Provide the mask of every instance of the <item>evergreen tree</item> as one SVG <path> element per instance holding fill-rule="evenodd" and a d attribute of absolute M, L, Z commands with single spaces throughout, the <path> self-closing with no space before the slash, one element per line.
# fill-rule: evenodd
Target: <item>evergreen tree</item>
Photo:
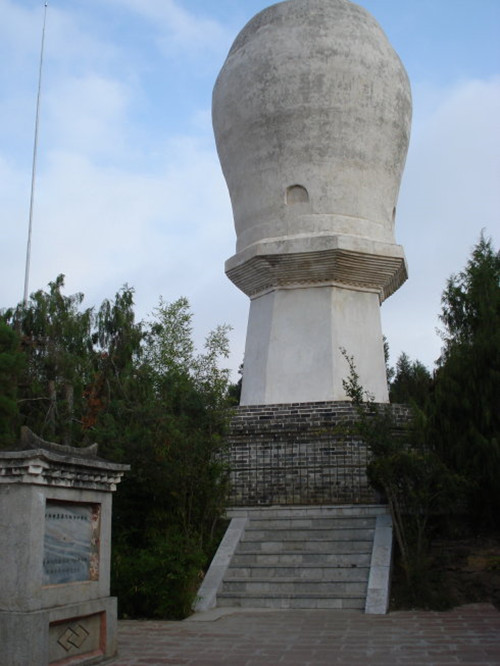
<path fill-rule="evenodd" d="M 24 365 L 24 357 L 20 350 L 20 340 L 18 334 L 5 323 L 0 320 L 0 448 L 6 448 L 13 445 L 18 436 L 19 412 L 17 400 L 18 384 L 18 379 Z"/>
<path fill-rule="evenodd" d="M 471 490 L 468 498 L 475 522 L 497 524 L 500 506 L 500 412 L 498 408 L 500 392 L 500 254 L 493 249 L 492 242 L 482 234 L 463 272 L 450 276 L 442 298 L 442 312 L 440 318 L 444 326 L 443 335 L 444 345 L 436 377 L 431 419 L 434 440 L 441 457 L 456 470 L 468 476 Z"/>
<path fill-rule="evenodd" d="M 390 385 L 390 401 L 394 403 L 404 403 L 409 404 L 413 403 L 421 409 L 425 408 L 429 398 L 432 385 L 432 376 L 425 366 L 419 361 L 412 361 L 404 351 L 397 360 L 394 378 Z"/>

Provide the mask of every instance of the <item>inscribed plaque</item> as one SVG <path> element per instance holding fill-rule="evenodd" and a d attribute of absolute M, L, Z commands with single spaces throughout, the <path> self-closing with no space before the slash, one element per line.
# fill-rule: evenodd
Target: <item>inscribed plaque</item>
<path fill-rule="evenodd" d="M 98 579 L 99 557 L 100 509 L 99 504 L 63 502 L 47 500 L 45 514 L 45 525 L 43 571 L 43 585 L 51 585 L 85 581 Z"/>

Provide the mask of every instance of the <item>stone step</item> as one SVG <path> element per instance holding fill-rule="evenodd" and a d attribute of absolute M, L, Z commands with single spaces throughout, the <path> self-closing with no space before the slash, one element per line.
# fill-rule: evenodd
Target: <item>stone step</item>
<path fill-rule="evenodd" d="M 283 518 L 288 517 L 300 519 L 312 517 L 358 517 L 377 516 L 386 513 L 386 507 L 381 505 L 342 505 L 334 506 L 327 505 L 323 506 L 296 506 L 282 507 L 278 506 L 264 507 L 241 507 L 229 509 L 227 514 L 229 518 L 241 516 L 247 517 L 251 521 L 261 518 L 269 519 L 272 518 Z"/>
<path fill-rule="evenodd" d="M 264 608 L 275 609 L 321 609 L 344 610 L 356 610 L 363 611 L 365 602 L 364 596 L 354 596 L 350 597 L 345 595 L 340 598 L 333 598 L 327 595 L 313 595 L 308 594 L 302 595 L 295 594 L 284 597 L 277 597 L 273 595 L 257 594 L 247 594 L 243 597 L 233 594 L 223 592 L 218 594 L 217 599 L 218 607 Z"/>
<path fill-rule="evenodd" d="M 265 565 L 253 565 L 250 567 L 238 567 L 231 564 L 227 571 L 225 581 L 236 580 L 241 580 L 268 579 L 275 581 L 280 581 L 284 579 L 291 579 L 299 582 L 308 581 L 322 581 L 335 582 L 368 581 L 369 567 L 359 567 L 355 566 L 347 567 L 316 565 L 318 566 L 312 566 L 300 565 L 296 566 L 276 565 L 267 566 Z"/>
<path fill-rule="evenodd" d="M 256 594 L 264 594 L 282 597 L 295 594 L 308 595 L 320 595 L 332 597 L 355 596 L 366 596 L 367 582 L 367 577 L 358 580 L 347 581 L 301 580 L 294 578 L 270 579 L 253 579 L 243 578 L 225 579 L 222 588 L 222 593 L 232 593 L 244 596 Z"/>
<path fill-rule="evenodd" d="M 372 548 L 372 541 L 368 540 L 360 540 L 338 541 L 331 539 L 315 539 L 291 541 L 276 540 L 262 541 L 241 541 L 238 546 L 237 553 L 251 553 L 260 552 L 268 554 L 286 552 L 321 553 L 337 554 L 344 553 L 370 553 Z"/>
<path fill-rule="evenodd" d="M 232 521 L 207 577 L 206 591 L 201 591 L 199 609 L 209 608 L 211 603 L 220 607 L 331 609 L 372 609 L 366 612 L 386 612 L 386 595 L 382 600 L 381 591 L 389 568 L 390 542 L 385 542 L 382 535 L 391 531 L 390 518 L 385 507 L 369 505 L 362 507 L 303 507 L 241 508 L 230 511 Z"/>
<path fill-rule="evenodd" d="M 369 566 L 372 554 L 368 551 L 363 553 L 358 552 L 342 553 L 325 553 L 285 551 L 274 553 L 263 553 L 260 551 L 249 551 L 236 553 L 231 562 L 231 566 L 240 567 L 246 567 L 258 565 L 274 565 L 278 566 L 287 565 L 301 565 L 308 566 L 329 565 L 342 567 L 365 566 Z"/>
<path fill-rule="evenodd" d="M 281 540 L 284 542 L 292 541 L 309 540 L 356 541 L 369 541 L 373 539 L 374 529 L 361 528 L 357 529 L 355 528 L 313 529 L 315 528 L 305 529 L 290 528 L 256 529 L 251 524 L 245 530 L 242 542 L 257 541 L 261 542 Z"/>
<path fill-rule="evenodd" d="M 312 515 L 301 518 L 285 517 L 264 517 L 251 519 L 251 529 L 311 529 L 333 529 L 338 528 L 342 529 L 365 528 L 374 529 L 376 517 L 364 517 L 342 516 L 327 517 L 322 515 L 316 516 Z"/>

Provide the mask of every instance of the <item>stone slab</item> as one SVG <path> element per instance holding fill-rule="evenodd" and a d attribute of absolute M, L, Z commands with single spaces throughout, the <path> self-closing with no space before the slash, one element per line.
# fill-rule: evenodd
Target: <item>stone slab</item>
<path fill-rule="evenodd" d="M 1 663 L 10 666 L 53 666 L 77 664 L 81 666 L 98 662 L 116 655 L 116 598 L 108 597 L 83 603 L 58 608 L 24 612 L 8 612 L 0 611 L 0 642 L 2 659 Z M 14 635 L 17 640 L 11 640 Z"/>
<path fill-rule="evenodd" d="M 235 517 L 231 521 L 206 574 L 202 584 L 198 592 L 198 598 L 194 610 L 197 612 L 206 611 L 216 606 L 217 593 L 222 583 L 230 562 L 243 535 L 247 521 L 246 517 Z"/>
<path fill-rule="evenodd" d="M 100 514 L 102 505 L 94 503 L 55 502 L 47 499 L 45 510 L 45 524 L 43 566 L 43 585 L 64 584 L 92 580 L 98 580 L 99 573 Z"/>
<path fill-rule="evenodd" d="M 383 614 L 387 613 L 389 605 L 390 582 L 392 557 L 392 519 L 389 513 L 377 516 L 367 592 L 365 609 L 365 613 L 372 614 Z"/>
<path fill-rule="evenodd" d="M 105 597 L 109 594 L 110 554 L 111 508 L 111 493 L 91 490 L 22 483 L 0 484 L 0 551 L 2 559 L 2 575 L 0 579 L 0 610 L 23 611 L 32 611 Z M 78 534 L 78 528 L 59 533 L 60 541 L 56 552 L 54 536 L 54 523 L 79 523 L 84 521 L 45 519 L 46 513 L 63 514 L 70 511 L 53 511 L 49 508 L 56 505 L 64 507 L 74 507 L 75 515 L 87 511 L 89 506 L 100 507 L 99 524 L 91 528 L 87 551 L 88 559 L 85 568 L 79 557 L 86 557 L 83 546 L 76 547 L 70 539 Z M 79 570 L 69 573 L 63 570 L 75 568 Z"/>

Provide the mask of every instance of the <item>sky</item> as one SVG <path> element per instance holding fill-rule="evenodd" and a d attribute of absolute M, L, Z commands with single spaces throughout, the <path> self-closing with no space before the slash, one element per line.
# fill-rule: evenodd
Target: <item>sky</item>
<path fill-rule="evenodd" d="M 194 338 L 200 346 L 209 331 L 223 323 L 231 325 L 229 366 L 235 373 L 243 358 L 249 300 L 224 275 L 224 262 L 236 252 L 230 200 L 216 154 L 211 124 L 211 96 L 214 82 L 234 38 L 252 16 L 270 4 L 267 0 L 51 0 L 47 9 L 29 287 L 30 292 L 44 288 L 62 272 L 66 277 L 66 293 L 84 292 L 86 306 L 97 305 L 127 284 L 134 288 L 137 318 L 148 318 L 161 297 L 170 303 L 183 295 L 189 299 L 194 315 Z M 360 0 L 360 4 L 378 20 L 408 70 L 413 96 L 412 136 L 397 208 L 396 241 L 405 247 L 410 279 L 382 305 L 382 325 L 394 363 L 402 350 L 431 369 L 440 352 L 439 317 L 441 296 L 449 276 L 462 270 L 483 228 L 498 250 L 500 234 L 500 0 Z M 39 0 L 0 0 L 0 309 L 21 302 L 23 294 L 36 102 L 44 4 Z"/>

